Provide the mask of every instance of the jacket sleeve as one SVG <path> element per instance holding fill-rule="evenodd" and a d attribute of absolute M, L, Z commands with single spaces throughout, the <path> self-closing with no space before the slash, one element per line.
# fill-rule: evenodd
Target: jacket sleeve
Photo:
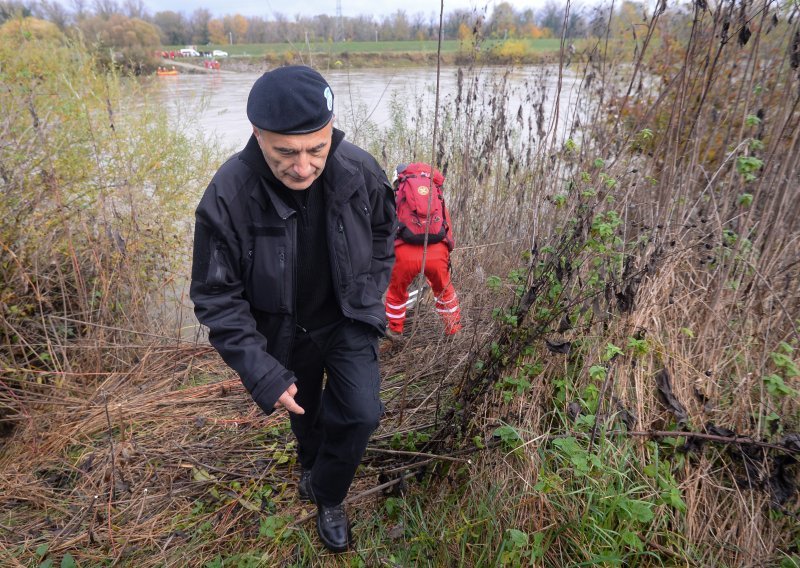
<path fill-rule="evenodd" d="M 209 329 L 209 341 L 228 365 L 238 373 L 244 385 L 258 406 L 267 414 L 271 413 L 278 398 L 296 380 L 293 374 L 267 352 L 267 339 L 257 330 L 256 322 L 244 293 L 241 271 L 241 246 L 226 203 L 218 196 L 212 181 L 196 211 L 196 218 L 190 295 L 197 319 Z"/>
<path fill-rule="evenodd" d="M 395 259 L 394 246 L 397 225 L 394 192 L 384 173 L 382 171 L 366 182 L 373 184 L 370 189 L 372 218 L 372 255 L 371 270 L 373 278 L 381 295 L 386 291 Z"/>

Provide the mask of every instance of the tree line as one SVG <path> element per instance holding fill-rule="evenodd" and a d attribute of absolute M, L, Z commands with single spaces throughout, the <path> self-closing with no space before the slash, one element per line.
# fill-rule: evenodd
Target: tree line
<path fill-rule="evenodd" d="M 288 17 L 278 11 L 266 16 L 245 16 L 234 13 L 215 18 L 208 9 L 199 8 L 187 14 L 170 10 L 149 13 L 141 0 L 72 0 L 70 9 L 55 0 L 13 0 L 0 2 L 0 24 L 15 17 L 33 17 L 51 22 L 63 31 L 78 29 L 89 42 L 122 48 L 137 44 L 144 46 L 169 45 L 215 45 L 319 41 L 392 41 L 437 39 L 439 20 L 437 12 L 409 14 L 402 9 L 380 19 L 370 15 L 338 18 L 327 14 Z M 565 20 L 565 6 L 555 0 L 549 0 L 542 8 L 517 10 L 508 2 L 501 2 L 489 13 L 458 9 L 443 15 L 443 39 L 464 39 L 475 36 L 497 39 L 560 37 L 563 31 L 568 38 L 585 37 L 605 28 L 612 12 L 609 7 L 571 5 Z M 627 2 L 621 4 L 617 11 L 644 12 L 644 3 Z"/>

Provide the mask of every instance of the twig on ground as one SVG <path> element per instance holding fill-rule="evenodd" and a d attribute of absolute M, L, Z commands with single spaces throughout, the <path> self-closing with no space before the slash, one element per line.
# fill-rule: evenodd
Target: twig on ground
<path fill-rule="evenodd" d="M 659 438 L 664 437 L 683 437 L 708 440 L 721 443 L 743 445 L 750 445 L 782 451 L 789 453 L 800 453 L 800 449 L 796 449 L 791 447 L 765 442 L 760 442 L 746 436 L 736 436 L 728 437 L 697 432 L 677 431 L 635 431 L 613 430 L 608 432 L 610 434 L 617 434 L 633 436 Z"/>

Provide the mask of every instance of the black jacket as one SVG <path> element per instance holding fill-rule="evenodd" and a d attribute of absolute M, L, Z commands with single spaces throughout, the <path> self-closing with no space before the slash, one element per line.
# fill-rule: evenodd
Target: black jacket
<path fill-rule="evenodd" d="M 209 339 L 227 364 L 237 372 L 256 403 L 269 414 L 279 397 L 296 379 L 286 368 L 295 332 L 297 213 L 277 195 L 262 155 L 253 163 L 253 153 L 240 152 L 224 163 L 213 177 L 197 209 L 190 294 L 198 320 L 209 328 Z M 395 205 L 391 187 L 383 171 L 371 155 L 343 139 L 343 133 L 334 129 L 332 149 L 321 177 L 326 201 L 325 213 L 330 263 L 336 296 L 343 316 L 371 325 L 381 334 L 385 329 L 385 312 L 382 296 L 388 284 L 394 259 Z"/>

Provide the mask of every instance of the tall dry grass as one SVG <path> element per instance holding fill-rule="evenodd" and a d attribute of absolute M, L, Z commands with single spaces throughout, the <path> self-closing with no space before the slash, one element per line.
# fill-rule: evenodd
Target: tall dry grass
<path fill-rule="evenodd" d="M 517 560 L 556 565 L 581 562 L 751 566 L 797 563 L 798 342 L 798 165 L 799 39 L 796 8 L 760 3 L 726 3 L 651 13 L 632 42 L 586 41 L 566 66 L 532 79 L 524 106 L 508 108 L 507 71 L 482 85 L 480 73 L 463 72 L 464 91 L 445 109 L 441 139 L 431 148 L 422 112 L 413 121 L 423 133 L 393 134 L 417 160 L 432 157 L 448 174 L 449 205 L 464 246 L 455 252 L 455 270 L 482 338 L 449 385 L 455 404 L 445 397 L 425 451 L 448 451 L 478 438 L 502 439 L 509 459 L 491 459 L 487 476 L 509 482 L 511 499 L 534 504 L 511 508 L 502 527 L 529 535 Z M 576 107 L 540 109 L 548 73 L 561 80 L 576 67 L 581 69 Z M 489 274 L 491 288 L 509 292 L 505 310 L 498 294 L 473 303 L 470 293 L 482 290 Z M 554 128 L 559 113 L 569 113 L 566 136 Z M 574 528 L 575 535 L 551 536 L 552 525 Z M 617 509 L 592 506 L 592 499 L 614 500 Z M 615 468 L 602 465 L 615 453 L 625 457 Z M 499 327 L 485 331 L 491 311 Z M 617 59 L 628 48 L 634 56 Z"/>

